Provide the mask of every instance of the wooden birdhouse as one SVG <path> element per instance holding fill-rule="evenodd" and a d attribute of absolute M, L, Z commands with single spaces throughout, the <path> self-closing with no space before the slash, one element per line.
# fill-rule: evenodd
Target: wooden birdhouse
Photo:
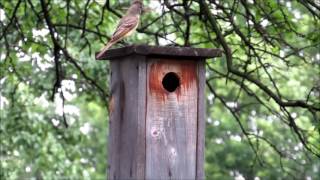
<path fill-rule="evenodd" d="M 205 108 L 205 59 L 220 56 L 222 51 L 215 49 L 204 49 L 184 47 L 168 47 L 137 45 L 108 50 L 99 60 L 110 60 L 111 74 L 109 111 L 110 115 L 108 161 L 109 166 L 108 173 L 109 179 L 204 179 Z"/>

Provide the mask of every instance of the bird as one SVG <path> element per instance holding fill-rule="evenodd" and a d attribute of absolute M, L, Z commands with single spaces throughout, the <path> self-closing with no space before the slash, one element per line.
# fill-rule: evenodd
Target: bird
<path fill-rule="evenodd" d="M 140 16 L 142 12 L 143 8 L 143 3 L 139 0 L 133 0 L 130 7 L 129 8 L 126 13 L 121 19 L 109 42 L 105 45 L 97 55 L 96 58 L 98 59 L 113 45 L 124 38 L 129 36 L 133 34 L 138 26 L 139 24 Z"/>

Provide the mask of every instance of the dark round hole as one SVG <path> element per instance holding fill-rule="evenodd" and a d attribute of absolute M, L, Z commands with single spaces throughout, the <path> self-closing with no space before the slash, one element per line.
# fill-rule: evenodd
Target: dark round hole
<path fill-rule="evenodd" d="M 162 84 L 164 88 L 165 89 L 170 92 L 171 92 L 175 91 L 180 84 L 180 82 L 179 78 L 177 74 L 172 72 L 168 72 L 170 73 L 167 73 L 164 77 L 162 81 Z"/>

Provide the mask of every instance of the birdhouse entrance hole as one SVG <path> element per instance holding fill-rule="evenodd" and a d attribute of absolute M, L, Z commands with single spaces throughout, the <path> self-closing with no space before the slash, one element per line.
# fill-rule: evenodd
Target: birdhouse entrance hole
<path fill-rule="evenodd" d="M 164 77 L 162 81 L 162 84 L 164 88 L 165 89 L 169 92 L 173 92 L 179 87 L 180 83 L 180 79 L 177 74 L 173 72 L 168 72 L 170 73 L 167 73 Z"/>

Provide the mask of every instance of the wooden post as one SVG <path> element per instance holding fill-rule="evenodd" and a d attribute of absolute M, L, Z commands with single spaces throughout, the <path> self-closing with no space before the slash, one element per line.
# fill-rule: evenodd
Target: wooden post
<path fill-rule="evenodd" d="M 111 60 L 111 77 L 110 90 L 111 96 L 109 106 L 110 113 L 109 140 L 109 166 L 108 175 L 109 179 L 204 179 L 205 108 L 205 59 L 220 56 L 222 51 L 215 49 L 206 49 L 179 47 L 164 47 L 140 45 L 108 50 L 101 58 Z"/>

